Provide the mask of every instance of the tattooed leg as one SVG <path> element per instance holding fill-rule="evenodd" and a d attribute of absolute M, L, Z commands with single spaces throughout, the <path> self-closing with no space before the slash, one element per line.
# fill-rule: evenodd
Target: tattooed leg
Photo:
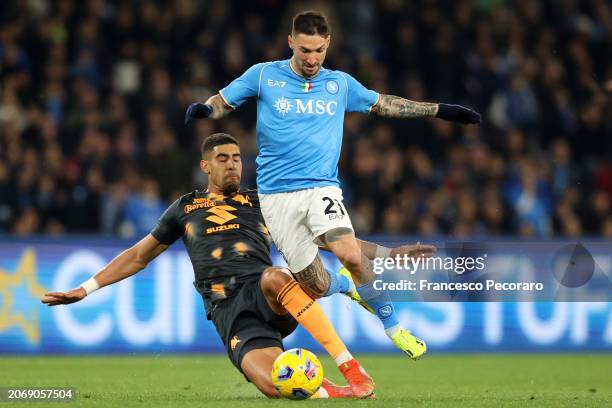
<path fill-rule="evenodd" d="M 293 273 L 294 277 L 300 284 L 304 290 L 306 292 L 312 297 L 316 299 L 325 296 L 330 286 L 330 276 L 326 270 L 318 253 L 313 262 L 307 267 L 301 271 Z"/>

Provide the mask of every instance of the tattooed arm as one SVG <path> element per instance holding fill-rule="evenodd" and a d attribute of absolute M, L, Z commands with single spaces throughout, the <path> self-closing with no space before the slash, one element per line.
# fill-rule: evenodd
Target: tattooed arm
<path fill-rule="evenodd" d="M 393 258 L 397 255 L 403 256 L 405 254 L 411 257 L 429 257 L 434 255 L 437 250 L 436 246 L 418 243 L 414 245 L 408 244 L 393 248 L 388 248 L 372 242 L 363 240 L 356 238 L 362 253 L 367 259 L 373 260 L 379 257 L 389 257 Z M 325 251 L 332 252 L 326 245 L 321 243 L 318 248 Z"/>
<path fill-rule="evenodd" d="M 187 127 L 191 126 L 194 120 L 202 118 L 220 119 L 230 113 L 234 109 L 226 103 L 220 95 L 221 94 L 216 94 L 208 99 L 205 103 L 196 102 L 191 104 L 188 108 L 185 115 L 185 124 Z"/>
<path fill-rule="evenodd" d="M 468 108 L 458 105 L 438 103 L 417 102 L 396 96 L 380 94 L 379 100 L 372 108 L 372 112 L 376 113 L 381 116 L 396 118 L 417 118 L 434 117 L 464 124 L 475 124 L 481 122 L 481 116 L 476 112 Z"/>
<path fill-rule="evenodd" d="M 416 102 L 397 96 L 380 94 L 380 98 L 376 104 L 372 108 L 372 112 L 376 113 L 381 116 L 396 118 L 412 118 L 435 117 L 438 111 L 438 104 L 434 103 Z"/>
<path fill-rule="evenodd" d="M 223 99 L 219 94 L 217 94 L 210 97 L 205 103 L 211 106 L 213 110 L 209 117 L 212 119 L 219 119 L 226 116 L 234 110 L 231 106 L 227 105 Z"/>

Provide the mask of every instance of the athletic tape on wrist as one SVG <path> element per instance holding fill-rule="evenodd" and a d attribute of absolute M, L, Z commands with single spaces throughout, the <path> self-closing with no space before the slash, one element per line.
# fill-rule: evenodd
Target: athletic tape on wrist
<path fill-rule="evenodd" d="M 87 295 L 88 295 L 100 288 L 99 284 L 93 277 L 79 285 L 85 290 Z"/>
<path fill-rule="evenodd" d="M 386 258 L 390 257 L 391 253 L 391 248 L 389 248 L 382 246 L 378 245 L 376 248 L 375 254 L 375 258 Z"/>

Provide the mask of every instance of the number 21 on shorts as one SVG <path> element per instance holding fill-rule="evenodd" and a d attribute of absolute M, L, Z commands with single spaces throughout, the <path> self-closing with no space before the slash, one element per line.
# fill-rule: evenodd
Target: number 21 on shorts
<path fill-rule="evenodd" d="M 339 218 L 340 219 L 344 218 L 346 214 L 346 210 L 342 202 L 342 201 L 328 197 L 322 197 L 322 200 L 327 204 L 324 210 L 324 214 L 329 217 L 330 220 Z"/>

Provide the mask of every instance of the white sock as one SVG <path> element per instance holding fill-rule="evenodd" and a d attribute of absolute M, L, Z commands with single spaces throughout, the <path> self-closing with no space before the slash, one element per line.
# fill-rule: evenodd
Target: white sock
<path fill-rule="evenodd" d="M 311 398 L 323 399 L 327 399 L 329 398 L 329 394 L 328 393 L 324 387 L 320 387 L 318 390 Z"/>
<path fill-rule="evenodd" d="M 340 366 L 345 363 L 352 359 L 353 359 L 353 357 L 350 352 L 346 348 L 343 352 L 338 355 L 335 359 L 337 366 Z"/>
<path fill-rule="evenodd" d="M 398 324 L 386 329 L 385 330 L 386 335 L 391 338 L 394 335 L 401 329 L 401 326 Z"/>

